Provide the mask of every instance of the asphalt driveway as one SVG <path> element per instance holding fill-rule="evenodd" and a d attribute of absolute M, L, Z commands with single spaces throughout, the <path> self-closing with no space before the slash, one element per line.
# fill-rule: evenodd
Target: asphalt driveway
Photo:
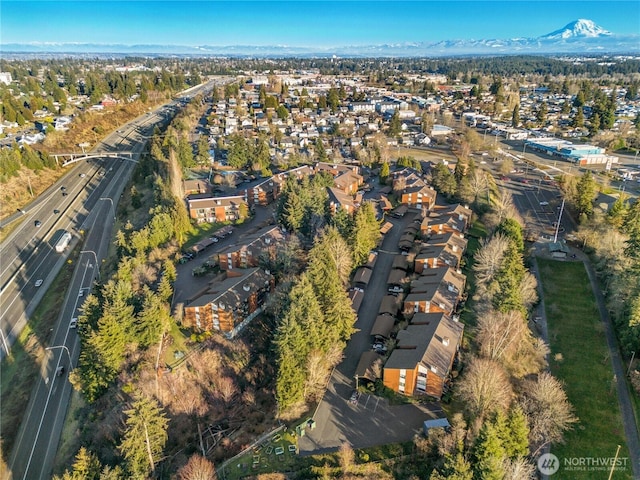
<path fill-rule="evenodd" d="M 306 429 L 306 435 L 300 438 L 298 443 L 301 454 L 314 454 L 337 449 L 342 443 L 347 442 L 354 448 L 359 448 L 410 440 L 421 431 L 423 420 L 442 417 L 442 410 L 438 403 L 423 406 L 411 405 L 390 406 L 385 399 L 365 394 L 361 395 L 356 405 L 349 403 L 349 397 L 355 386 L 354 376 L 361 354 L 371 349 L 371 338 L 369 333 L 375 320 L 382 298 L 387 292 L 387 278 L 392 266 L 394 255 L 399 252 L 397 247 L 402 231 L 414 219 L 414 214 L 410 213 L 401 219 L 386 219 L 393 223 L 394 227 L 386 236 L 379 252 L 370 282 L 365 290 L 364 297 L 355 326 L 357 331 L 351 338 L 344 352 L 344 360 L 337 366 L 332 375 L 327 389 L 313 416 L 317 427 L 313 430 Z"/>

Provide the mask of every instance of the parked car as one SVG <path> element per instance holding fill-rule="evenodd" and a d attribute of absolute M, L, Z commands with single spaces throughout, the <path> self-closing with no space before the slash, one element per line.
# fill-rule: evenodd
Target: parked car
<path fill-rule="evenodd" d="M 357 404 L 360 394 L 357 390 L 354 390 L 351 394 L 350 399 L 349 397 L 349 402 L 353 404 Z"/>

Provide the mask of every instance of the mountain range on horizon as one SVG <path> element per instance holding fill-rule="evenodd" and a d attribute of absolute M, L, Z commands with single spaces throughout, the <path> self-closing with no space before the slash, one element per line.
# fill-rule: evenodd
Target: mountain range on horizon
<path fill-rule="evenodd" d="M 617 53 L 640 54 L 640 35 L 617 35 L 597 25 L 592 20 L 580 19 L 569 23 L 562 28 L 547 34 L 533 38 L 444 40 L 437 42 L 408 42 L 389 44 L 335 46 L 331 47 L 315 47 L 276 45 L 237 45 L 215 46 L 206 45 L 194 46 L 168 44 L 164 45 L 132 45 L 116 44 L 35 42 L 31 43 L 14 43 L 0 44 L 0 50 L 5 54 L 55 55 L 60 54 L 167 55 L 210 56 L 233 57 L 326 57 L 330 56 L 349 57 L 427 57 L 469 55 L 563 54 L 594 54 Z"/>

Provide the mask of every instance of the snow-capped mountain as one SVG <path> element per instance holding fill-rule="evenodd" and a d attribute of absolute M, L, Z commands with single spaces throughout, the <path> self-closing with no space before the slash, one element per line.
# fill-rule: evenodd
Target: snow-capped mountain
<path fill-rule="evenodd" d="M 612 33 L 597 25 L 592 20 L 580 19 L 568 24 L 563 28 L 550 33 L 539 38 L 547 40 L 565 39 L 574 38 L 594 38 L 613 35 Z"/>
<path fill-rule="evenodd" d="M 262 58 L 267 57 L 326 57 L 334 55 L 345 57 L 423 57 L 469 55 L 565 54 L 600 54 L 609 53 L 640 54 L 640 35 L 620 35 L 607 31 L 590 20 L 580 19 L 568 24 L 563 28 L 535 38 L 489 39 L 471 40 L 463 39 L 434 42 L 413 42 L 371 45 L 319 47 L 269 45 L 201 45 L 197 46 L 181 45 L 140 45 L 56 43 L 6 44 L 0 46 L 4 56 L 30 55 L 35 56 L 76 55 L 81 56 L 98 55 L 125 56 L 129 55 L 166 56 L 170 55 L 244 57 Z"/>

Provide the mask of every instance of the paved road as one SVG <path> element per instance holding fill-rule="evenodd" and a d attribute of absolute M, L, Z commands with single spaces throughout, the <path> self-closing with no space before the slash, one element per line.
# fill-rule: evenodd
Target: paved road
<path fill-rule="evenodd" d="M 440 417 L 442 411 L 438 403 L 426 406 L 409 405 L 389 406 L 387 401 L 378 397 L 363 394 L 355 406 L 349 403 L 349 397 L 355 386 L 354 375 L 361 354 L 371 349 L 371 338 L 369 333 L 374 322 L 383 296 L 387 293 L 387 280 L 402 231 L 415 215 L 409 213 L 401 220 L 389 219 L 395 227 L 387 234 L 379 253 L 369 285 L 367 286 L 355 326 L 357 331 L 350 339 L 344 352 L 344 360 L 337 366 L 332 375 L 327 389 L 313 417 L 317 427 L 313 430 L 306 429 L 306 436 L 300 438 L 298 443 L 301 454 L 312 454 L 335 450 L 345 441 L 355 448 L 360 448 L 395 442 L 411 440 L 415 433 L 421 432 L 423 420 Z"/>
<path fill-rule="evenodd" d="M 73 209 L 67 206 L 65 211 L 69 216 L 67 225 L 56 217 L 52 222 L 55 228 L 63 226 L 76 233 L 73 242 L 84 241 L 62 308 L 61 313 L 50 340 L 41 339 L 42 343 L 52 346 L 41 367 L 41 375 L 34 388 L 9 461 L 9 478 L 13 480 L 49 479 L 67 410 L 71 389 L 67 373 L 76 365 L 79 354 L 79 341 L 76 330 L 69 327 L 71 319 L 77 317 L 81 306 L 99 273 L 99 264 L 108 249 L 115 217 L 115 208 L 135 165 L 135 161 L 108 159 L 95 161 L 100 168 L 88 167 L 83 160 L 74 173 L 80 179 L 81 189 L 72 201 Z M 114 152 L 124 149 L 135 152 L 137 156 L 143 149 L 156 123 L 166 122 L 167 106 L 159 108 L 159 116 L 152 113 L 145 114 L 108 137 L 96 150 Z M 33 263 L 38 256 L 51 254 L 53 246 L 41 239 L 37 252 L 26 259 L 22 259 L 23 263 Z M 25 233 L 22 227 L 7 240 L 7 251 L 11 251 L 14 240 Z M 39 291 L 43 291 L 58 270 L 49 266 L 49 274 Z M 54 265 L 59 268 L 66 258 L 58 253 Z M 78 185 L 65 184 L 70 198 Z M 62 198 L 59 181 L 52 190 Z M 3 294 L 16 283 L 11 279 Z M 26 306 L 36 305 L 40 298 L 36 298 Z M 59 367 L 64 367 L 64 374 L 56 375 Z M 84 168 L 90 168 L 90 175 L 84 172 Z M 14 295 L 11 305 L 16 304 Z"/>

